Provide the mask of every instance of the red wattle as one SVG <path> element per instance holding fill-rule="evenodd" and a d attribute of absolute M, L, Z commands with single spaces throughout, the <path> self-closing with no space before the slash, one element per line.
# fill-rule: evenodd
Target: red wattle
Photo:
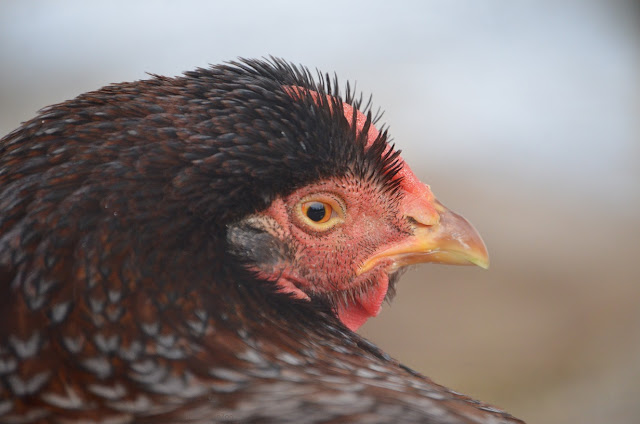
<path fill-rule="evenodd" d="M 388 277 L 386 273 L 382 273 L 377 282 L 378 284 L 370 289 L 360 298 L 356 299 L 356 302 L 350 304 L 346 307 L 342 306 L 338 308 L 338 316 L 342 323 L 354 332 L 361 327 L 369 318 L 377 316 L 382 308 L 382 304 L 386 296 L 389 282 Z"/>

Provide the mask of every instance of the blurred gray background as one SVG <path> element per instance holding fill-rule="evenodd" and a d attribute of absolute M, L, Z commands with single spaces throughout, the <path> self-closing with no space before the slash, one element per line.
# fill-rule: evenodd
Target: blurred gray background
<path fill-rule="evenodd" d="M 497 405 L 532 423 L 636 423 L 640 421 L 640 25 L 638 3 L 618 1 L 526 1 L 484 0 L 311 2 L 295 1 L 106 1 L 0 1 L 0 135 L 6 134 L 48 104 L 60 102 L 109 83 L 146 78 L 145 72 L 170 75 L 240 57 L 278 56 L 349 79 L 381 106 L 396 142 L 414 171 L 430 185 L 440 200 L 472 221 L 483 235 L 493 258 L 490 270 L 431 265 L 418 267 L 403 278 L 396 301 L 362 329 L 362 333 L 401 361 L 445 385 Z"/>

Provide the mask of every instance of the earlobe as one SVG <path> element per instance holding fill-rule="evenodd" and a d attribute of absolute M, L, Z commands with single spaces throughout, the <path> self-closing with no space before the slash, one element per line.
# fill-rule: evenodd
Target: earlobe
<path fill-rule="evenodd" d="M 263 215 L 250 215 L 244 219 L 227 227 L 227 241 L 230 247 L 230 252 L 241 260 L 252 266 L 263 270 L 274 267 L 279 264 L 291 261 L 292 257 L 292 249 L 287 244 L 284 230 L 273 218 Z"/>

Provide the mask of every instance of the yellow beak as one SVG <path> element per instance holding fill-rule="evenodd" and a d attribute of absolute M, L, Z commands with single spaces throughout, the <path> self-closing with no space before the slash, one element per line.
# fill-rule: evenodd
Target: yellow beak
<path fill-rule="evenodd" d="M 401 242 L 384 247 L 370 257 L 359 269 L 357 273 L 359 275 L 370 270 L 380 262 L 391 260 L 390 272 L 407 265 L 422 263 L 437 263 L 461 265 L 477 265 L 487 270 L 489 263 L 489 256 L 484 242 L 472 224 L 461 216 L 449 210 L 432 197 L 431 202 L 430 214 L 423 211 L 407 211 L 406 216 L 414 225 L 414 233 Z"/>

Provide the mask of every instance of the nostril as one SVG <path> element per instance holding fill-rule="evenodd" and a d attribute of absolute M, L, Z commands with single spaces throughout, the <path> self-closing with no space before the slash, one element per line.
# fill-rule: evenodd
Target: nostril
<path fill-rule="evenodd" d="M 432 214 L 430 217 L 432 219 L 424 219 L 424 217 L 417 218 L 413 216 L 406 216 L 406 220 L 407 220 L 409 224 L 415 227 L 431 227 L 438 224 L 440 220 L 439 214 L 435 214 L 435 218 Z"/>
<path fill-rule="evenodd" d="M 411 216 L 409 216 L 405 218 L 407 219 L 407 220 L 411 225 L 416 226 L 424 225 L 419 222 L 414 218 Z"/>

